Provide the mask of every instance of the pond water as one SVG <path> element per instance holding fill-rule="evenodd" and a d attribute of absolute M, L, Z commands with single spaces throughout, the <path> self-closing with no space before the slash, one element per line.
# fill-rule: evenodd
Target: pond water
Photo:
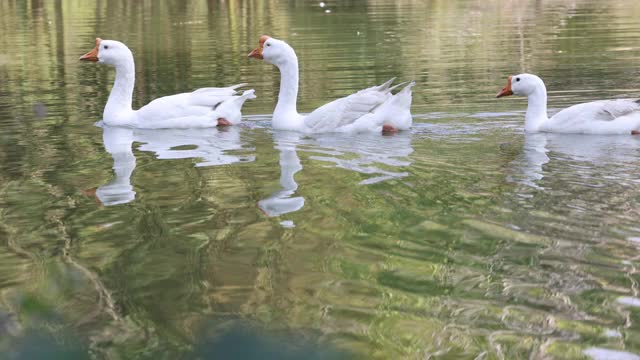
<path fill-rule="evenodd" d="M 640 96 L 640 2 L 633 0 L 570 0 L 324 1 L 160 1 L 2 0 L 0 8 L 0 353 L 10 359 L 91 358 L 393 359 L 640 359 L 640 161 L 640 137 L 523 134 L 525 98 L 494 99 L 509 75 L 527 71 L 546 79 L 551 111 L 587 100 Z M 417 81 L 413 98 L 414 128 L 394 136 L 303 135 L 270 129 L 280 76 L 274 67 L 245 57 L 263 33 L 286 40 L 297 50 L 301 71 L 300 111 L 309 111 L 327 101 L 392 78 Z M 96 36 L 127 42 L 136 58 L 135 107 L 158 97 L 199 88 L 249 82 L 259 98 L 246 103 L 244 125 L 224 130 L 134 130 L 97 127 L 115 74 L 112 68 L 79 62 L 78 57 L 92 48 Z"/>

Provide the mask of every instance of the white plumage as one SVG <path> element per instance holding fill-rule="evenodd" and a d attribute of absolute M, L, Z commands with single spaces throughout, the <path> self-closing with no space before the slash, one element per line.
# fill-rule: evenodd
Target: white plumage
<path fill-rule="evenodd" d="M 296 108 L 298 89 L 298 61 L 294 50 L 286 42 L 265 36 L 260 38 L 260 46 L 251 52 L 248 56 L 264 60 L 278 67 L 281 73 L 281 82 L 277 105 L 273 117 L 273 127 L 277 129 L 298 131 L 310 133 L 331 132 L 357 132 L 389 130 L 393 131 L 409 129 L 412 123 L 412 118 L 410 113 L 411 99 L 411 88 L 416 84 L 412 82 L 394 96 L 392 92 L 392 79 L 381 85 L 368 88 L 346 97 L 335 100 L 320 107 L 305 116 L 298 113 Z"/>
<path fill-rule="evenodd" d="M 530 74 L 521 74 L 509 77 L 507 86 L 497 94 L 497 98 L 514 94 L 528 96 L 528 107 L 525 119 L 525 130 L 531 132 L 577 133 L 586 134 L 636 134 L 640 129 L 640 99 L 624 99 L 596 101 L 575 105 L 565 109 L 548 118 L 547 111 L 547 92 L 543 81 L 537 76 Z"/>
<path fill-rule="evenodd" d="M 238 95 L 238 88 L 247 85 L 242 84 L 221 88 L 202 88 L 189 93 L 183 93 L 159 98 L 152 101 L 138 110 L 133 110 L 131 106 L 135 79 L 135 66 L 132 53 L 125 44 L 117 41 L 96 39 L 96 47 L 88 53 L 82 56 L 81 60 L 92 61 L 111 65 L 116 68 L 116 79 L 103 113 L 103 120 L 106 125 L 113 126 L 124 126 L 136 128 L 156 129 L 163 128 L 190 128 L 213 127 L 220 125 L 233 125 L 241 122 L 241 108 L 246 100 L 255 98 L 254 90 L 246 90 L 242 95 Z"/>

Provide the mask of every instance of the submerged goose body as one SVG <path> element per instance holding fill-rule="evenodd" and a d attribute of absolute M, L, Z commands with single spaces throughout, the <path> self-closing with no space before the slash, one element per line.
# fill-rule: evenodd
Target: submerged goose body
<path fill-rule="evenodd" d="M 278 67 L 281 74 L 280 90 L 276 107 L 273 116 L 273 125 L 274 129 L 289 130 L 310 133 L 333 132 L 351 132 L 384 131 L 392 132 L 409 129 L 412 123 L 410 109 L 412 98 L 411 88 L 416 84 L 412 81 L 396 94 L 392 94 L 392 90 L 398 86 L 391 87 L 392 79 L 381 85 L 368 88 L 343 98 L 335 100 L 321 107 L 306 115 L 299 114 L 297 110 L 297 100 L 299 81 L 299 69 L 297 57 L 292 47 L 283 41 L 266 36 L 261 36 L 258 48 L 249 53 L 249 57 L 261 59 Z"/>
<path fill-rule="evenodd" d="M 544 83 L 538 76 L 530 74 L 509 76 L 507 86 L 498 93 L 497 97 L 515 95 L 528 96 L 528 106 L 525 118 L 525 132 L 544 132 L 611 135 L 618 134 L 640 134 L 640 99 L 624 99 L 596 101 L 575 105 L 560 111 L 550 118 L 547 114 L 547 92 Z"/>
<path fill-rule="evenodd" d="M 80 58 L 82 60 L 102 63 L 114 66 L 116 70 L 116 79 L 103 113 L 103 120 L 106 125 L 149 129 L 170 128 L 199 128 L 238 124 L 241 120 L 241 108 L 246 100 L 255 98 L 254 90 L 246 90 L 239 96 L 237 89 L 247 84 L 242 84 L 221 88 L 204 88 L 188 93 L 184 93 L 158 98 L 137 110 L 132 110 L 132 100 L 135 78 L 135 66 L 132 53 L 127 46 L 120 42 L 112 40 L 104 40 L 97 38 L 95 48 Z"/>

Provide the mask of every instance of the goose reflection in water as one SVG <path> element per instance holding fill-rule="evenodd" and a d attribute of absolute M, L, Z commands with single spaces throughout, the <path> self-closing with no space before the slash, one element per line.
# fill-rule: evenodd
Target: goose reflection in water
<path fill-rule="evenodd" d="M 111 154 L 114 162 L 114 178 L 109 182 L 97 188 L 95 194 L 100 203 L 106 206 L 122 204 L 130 202 L 135 199 L 135 192 L 130 180 L 132 173 L 136 166 L 136 159 L 132 150 L 132 145 L 134 140 L 133 129 L 116 127 L 103 127 L 103 143 L 106 151 Z"/>
<path fill-rule="evenodd" d="M 408 172 L 384 170 L 381 166 L 390 167 L 408 167 L 411 163 L 408 157 L 413 151 L 411 144 L 411 134 L 407 132 L 388 136 L 381 136 L 377 134 L 359 134 L 356 138 L 352 135 L 331 133 L 327 134 L 306 135 L 292 132 L 280 131 L 274 133 L 275 148 L 279 150 L 281 171 L 280 180 L 281 190 L 277 191 L 267 198 L 258 202 L 258 207 L 268 216 L 272 217 L 294 212 L 300 210 L 306 202 L 302 196 L 294 196 L 299 187 L 293 176 L 303 168 L 297 151 L 311 153 L 310 159 L 335 164 L 327 166 L 333 166 L 373 176 L 361 181 L 360 185 L 365 185 L 408 176 Z M 280 222 L 284 226 L 290 227 L 294 225 L 292 221 L 287 221 Z"/>
<path fill-rule="evenodd" d="M 513 173 L 509 174 L 508 180 L 530 186 L 537 189 L 544 189 L 540 182 L 545 176 L 544 165 L 554 161 L 564 161 L 576 163 L 589 163 L 598 167 L 582 167 L 569 163 L 573 170 L 572 175 L 583 179 L 587 184 L 591 178 L 599 178 L 590 173 L 594 169 L 600 171 L 604 168 L 611 170 L 610 179 L 628 179 L 633 182 L 638 170 L 636 164 L 640 149 L 640 137 L 624 135 L 601 136 L 573 134 L 534 133 L 536 134 L 525 134 L 525 141 L 522 152 L 513 162 Z"/>
<path fill-rule="evenodd" d="M 111 154 L 114 162 L 114 178 L 108 183 L 97 188 L 95 194 L 98 200 L 105 206 L 124 204 L 134 200 L 136 194 L 131 183 L 131 176 L 136 166 L 136 161 L 132 147 L 134 141 L 144 143 L 137 149 L 155 153 L 158 159 L 177 159 L 196 158 L 203 159 L 194 166 L 213 166 L 230 164 L 243 161 L 255 161 L 255 155 L 229 155 L 226 151 L 244 149 L 240 136 L 240 128 L 232 127 L 221 129 L 208 129 L 204 131 L 200 129 L 137 129 L 103 126 L 103 141 L 106 151 Z M 179 147 L 187 147 L 187 149 L 179 149 Z"/>
<path fill-rule="evenodd" d="M 305 143 L 305 151 L 322 154 L 310 156 L 311 159 L 335 163 L 337 167 L 373 176 L 360 182 L 363 185 L 376 183 L 408 176 L 408 172 L 391 171 L 383 169 L 380 165 L 396 168 L 409 166 L 411 162 L 408 157 L 414 150 L 411 146 L 412 137 L 410 132 L 403 132 L 390 136 L 381 136 L 377 134 L 362 134 L 355 138 L 346 134 L 320 134 Z M 353 159 L 347 155 L 359 155 Z M 340 157 L 346 155 L 346 158 Z"/>
<path fill-rule="evenodd" d="M 282 189 L 274 193 L 269 197 L 258 202 L 258 206 L 266 215 L 271 217 L 293 212 L 301 209 L 304 205 L 304 198 L 299 196 L 293 196 L 298 188 L 298 186 L 293 176 L 303 168 L 297 153 L 296 148 L 300 141 L 301 134 L 297 133 L 284 131 L 274 133 L 275 149 L 279 150 L 279 163 L 281 171 L 280 178 L 280 184 Z M 289 223 L 284 221 L 284 225 Z"/>
<path fill-rule="evenodd" d="M 226 153 L 229 151 L 246 149 L 241 140 L 240 136 L 241 128 L 237 126 L 229 126 L 229 127 L 209 129 L 166 129 L 158 130 L 138 129 L 134 130 L 135 141 L 143 143 L 138 149 L 142 151 L 152 152 L 156 154 L 158 159 L 176 159 L 199 158 L 203 160 L 194 166 L 201 167 L 226 165 L 244 161 L 255 161 L 255 155 L 233 155 Z M 180 147 L 190 147 L 187 149 L 176 149 Z"/>

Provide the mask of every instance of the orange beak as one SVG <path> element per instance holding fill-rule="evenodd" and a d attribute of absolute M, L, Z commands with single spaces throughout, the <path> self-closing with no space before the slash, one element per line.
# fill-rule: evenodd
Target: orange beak
<path fill-rule="evenodd" d="M 264 46 L 264 44 L 270 37 L 266 35 L 264 35 L 260 37 L 259 43 L 259 47 L 251 51 L 248 55 L 248 57 L 253 58 L 259 59 L 263 59 L 263 55 L 262 54 Z"/>
<path fill-rule="evenodd" d="M 96 45 L 92 50 L 80 57 L 80 60 L 87 61 L 97 62 L 99 60 L 98 57 L 98 53 L 100 44 L 102 40 L 103 39 L 97 38 L 96 39 Z"/>
<path fill-rule="evenodd" d="M 512 82 L 512 76 L 509 76 L 508 79 L 507 86 L 502 89 L 496 96 L 496 98 L 513 95 L 512 88 L 511 90 Z"/>

